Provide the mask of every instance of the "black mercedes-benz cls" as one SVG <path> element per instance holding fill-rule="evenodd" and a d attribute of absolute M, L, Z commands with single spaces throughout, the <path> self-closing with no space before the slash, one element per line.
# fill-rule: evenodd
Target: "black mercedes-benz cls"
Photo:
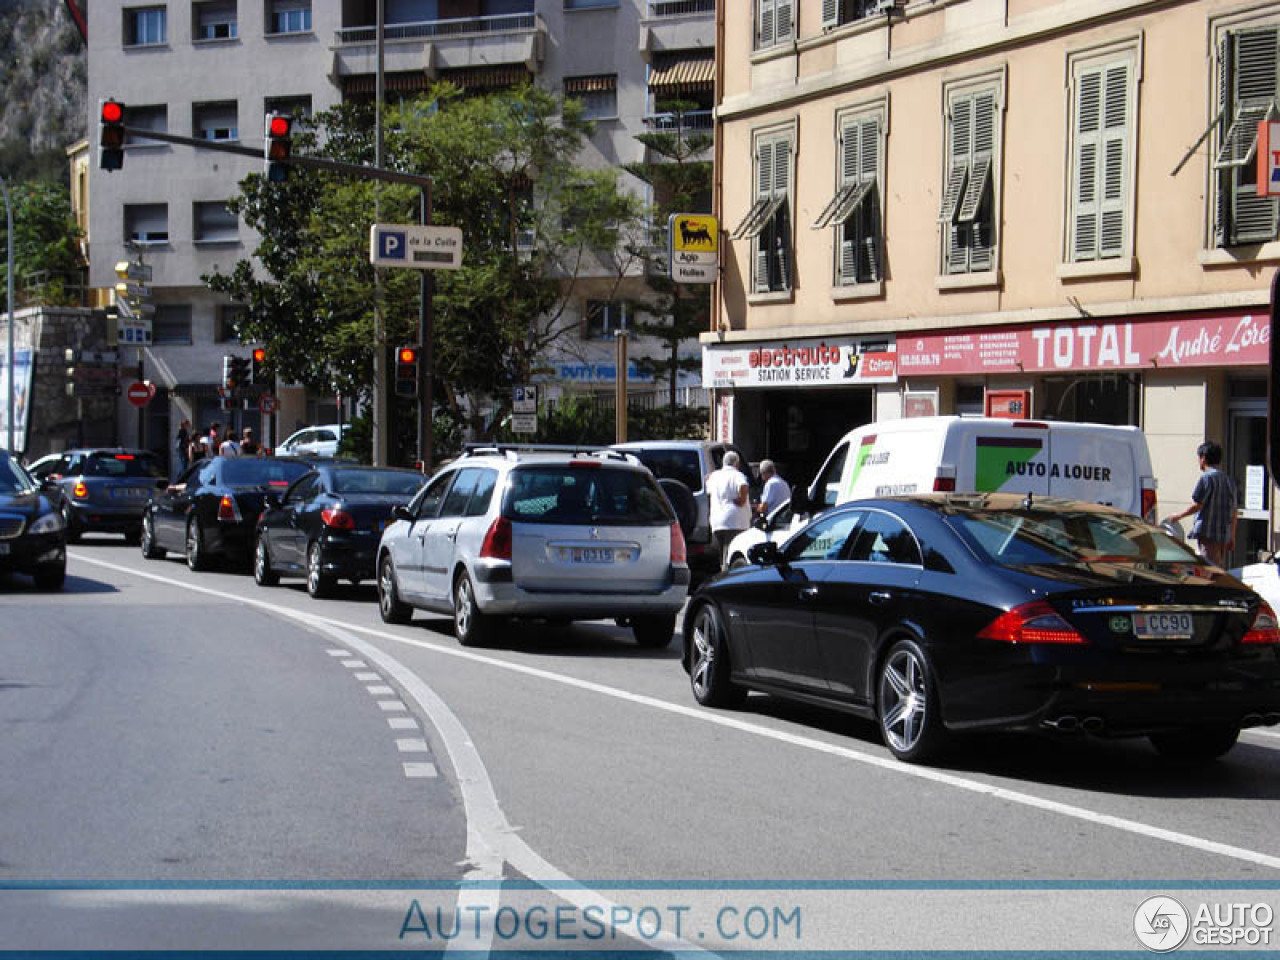
<path fill-rule="evenodd" d="M 66 531 L 64 519 L 58 507 L 56 490 L 42 488 L 7 451 L 0 450 L 0 572 L 15 571 L 32 576 L 38 589 L 57 590 L 64 584 L 66 571 Z"/>

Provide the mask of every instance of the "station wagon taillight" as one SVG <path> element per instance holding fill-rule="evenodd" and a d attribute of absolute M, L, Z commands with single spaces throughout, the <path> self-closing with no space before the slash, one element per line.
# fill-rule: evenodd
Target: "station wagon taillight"
<path fill-rule="evenodd" d="M 356 525 L 353 516 L 341 507 L 335 508 L 330 507 L 321 511 L 321 518 L 324 525 L 331 528 L 340 530 L 355 531 Z"/>
<path fill-rule="evenodd" d="M 955 492 L 956 488 L 956 481 L 954 477 L 950 477 L 936 476 L 933 486 L 934 492 Z"/>
<path fill-rule="evenodd" d="M 513 534 L 511 521 L 503 516 L 499 516 L 491 524 L 484 537 L 480 551 L 480 557 L 508 561 L 512 559 L 512 542 Z"/>
<path fill-rule="evenodd" d="M 1280 644 L 1280 626 L 1275 613 L 1268 603 L 1261 601 L 1254 617 L 1253 623 L 1242 638 L 1241 643 L 1251 645 L 1273 645 Z"/>
<path fill-rule="evenodd" d="M 686 544 L 681 527 L 678 522 L 672 522 L 670 529 L 670 564 L 675 565 L 683 565 L 687 563 L 687 553 Z"/>
<path fill-rule="evenodd" d="M 1002 614 L 977 634 L 981 638 L 1017 645 L 1034 644 L 1085 644 L 1087 640 L 1045 601 L 1035 601 L 1020 605 Z"/>
<path fill-rule="evenodd" d="M 88 488 L 82 479 L 75 484 L 72 492 L 74 497 L 79 498 L 83 498 L 88 496 Z"/>

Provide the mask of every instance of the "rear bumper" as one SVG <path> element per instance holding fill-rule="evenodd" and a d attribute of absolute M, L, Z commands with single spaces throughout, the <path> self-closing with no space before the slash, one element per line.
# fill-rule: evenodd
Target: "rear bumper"
<path fill-rule="evenodd" d="M 509 567 L 496 567 L 475 570 L 473 581 L 477 603 L 484 613 L 507 616 L 564 616 L 585 619 L 615 618 L 633 616 L 676 614 L 683 606 L 688 594 L 689 572 L 687 568 L 676 568 L 668 586 L 657 592 L 647 593 L 547 591 L 543 590 L 534 591 L 523 589 L 511 581 Z"/>
<path fill-rule="evenodd" d="M 77 501 L 67 498 L 72 521 L 82 531 L 130 532 L 140 529 L 145 502 L 104 505 Z"/>
<path fill-rule="evenodd" d="M 324 573 L 338 579 L 357 580 L 372 580 L 375 576 L 377 552 L 379 541 L 377 536 L 357 539 L 349 538 L 344 540 L 330 539 L 321 539 L 321 567 Z"/>

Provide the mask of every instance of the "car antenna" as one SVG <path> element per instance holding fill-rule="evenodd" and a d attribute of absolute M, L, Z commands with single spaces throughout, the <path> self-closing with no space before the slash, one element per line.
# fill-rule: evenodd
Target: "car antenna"
<path fill-rule="evenodd" d="M 1033 507 L 1033 491 L 1029 490 L 1025 499 L 1024 500 L 1022 505 L 1024 510 L 1031 510 Z"/>

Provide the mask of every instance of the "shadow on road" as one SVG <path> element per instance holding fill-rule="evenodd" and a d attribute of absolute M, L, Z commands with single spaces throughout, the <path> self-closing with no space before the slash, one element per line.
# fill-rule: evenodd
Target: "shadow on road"
<path fill-rule="evenodd" d="M 29 594 L 33 596 L 56 596 L 60 594 L 96 594 L 119 593 L 118 588 L 108 583 L 84 577 L 68 575 L 61 590 L 55 591 L 42 591 L 35 588 L 31 577 L 18 573 L 6 572 L 0 575 L 0 596 Z"/>

